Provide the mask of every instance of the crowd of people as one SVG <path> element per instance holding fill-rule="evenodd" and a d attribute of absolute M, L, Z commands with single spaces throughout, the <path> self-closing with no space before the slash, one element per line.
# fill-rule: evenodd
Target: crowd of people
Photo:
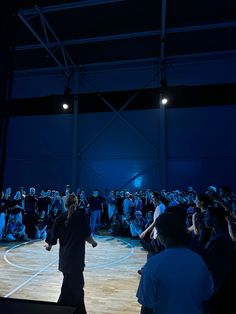
<path fill-rule="evenodd" d="M 92 236 L 102 229 L 115 236 L 122 236 L 134 238 L 139 238 L 141 233 L 150 226 L 152 227 L 157 216 L 167 208 L 175 206 L 182 206 L 186 211 L 186 222 L 191 233 L 202 241 L 206 240 L 207 232 L 203 222 L 203 216 L 208 206 L 220 207 L 225 208 L 226 218 L 228 223 L 230 236 L 235 240 L 234 223 L 234 212 L 236 204 L 235 196 L 228 186 L 222 186 L 217 190 L 214 186 L 210 186 L 204 194 L 197 194 L 191 186 L 184 190 L 174 190 L 169 192 L 164 190 L 157 192 L 149 190 L 142 191 L 140 190 L 133 191 L 129 190 L 106 190 L 101 193 L 98 189 L 94 189 L 90 195 L 78 189 L 76 195 L 79 201 L 78 205 L 78 209 L 89 215 Z M 65 202 L 66 197 L 72 192 L 70 186 L 66 185 L 65 191 L 61 192 L 52 189 L 43 189 L 38 196 L 34 187 L 29 188 L 28 194 L 21 186 L 13 195 L 11 186 L 5 189 L 2 194 L 0 201 L 0 240 L 13 241 L 13 240 L 44 239 L 51 227 L 56 217 L 66 211 Z"/>
<path fill-rule="evenodd" d="M 235 270 L 236 223 L 236 199 L 235 195 L 228 186 L 208 186 L 203 193 L 197 193 L 190 185 L 186 190 L 181 189 L 170 191 L 132 190 L 120 190 L 114 189 L 101 192 L 96 188 L 88 195 L 83 191 L 78 189 L 77 193 L 72 193 L 70 186 L 66 186 L 64 193 L 55 190 L 45 189 L 37 197 L 35 188 L 31 187 L 27 194 L 22 187 L 18 189 L 13 197 L 11 188 L 7 188 L 2 195 L 0 203 L 0 240 L 11 241 L 27 241 L 31 239 L 46 239 L 48 251 L 56 243 L 56 239 L 61 237 L 55 231 L 55 220 L 61 229 L 59 221 L 63 221 L 63 238 L 70 220 L 70 213 L 71 207 L 67 204 L 69 199 L 74 197 L 73 210 L 83 214 L 87 222 L 86 236 L 82 241 L 87 241 L 95 247 L 97 244 L 92 235 L 103 232 L 115 236 L 123 236 L 139 240 L 147 253 L 147 263 L 138 272 L 141 276 L 140 284 L 137 293 L 138 300 L 142 305 L 141 314 L 162 313 L 158 309 L 163 308 L 163 313 L 171 313 L 168 303 L 177 302 L 179 309 L 176 313 L 208 313 L 213 314 L 226 313 L 233 300 L 232 292 L 236 287 Z M 182 310 L 184 300 L 180 298 L 185 294 L 192 298 L 191 293 L 196 294 L 193 300 L 186 303 L 191 309 Z M 198 306 L 209 300 L 210 307 L 206 307 L 205 312 Z M 69 277 L 63 271 L 65 283 Z M 164 281 L 169 282 L 166 288 Z M 159 300 L 158 295 L 164 294 Z"/>

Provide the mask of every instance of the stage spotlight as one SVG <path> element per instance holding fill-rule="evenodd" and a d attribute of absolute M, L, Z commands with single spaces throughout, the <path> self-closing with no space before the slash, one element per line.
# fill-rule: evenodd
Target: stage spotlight
<path fill-rule="evenodd" d="M 161 100 L 161 102 L 164 106 L 165 105 L 168 103 L 168 98 L 167 97 L 163 97 Z"/>
<path fill-rule="evenodd" d="M 67 103 L 63 103 L 62 106 L 62 107 L 64 110 L 68 110 L 69 109 L 69 105 Z"/>

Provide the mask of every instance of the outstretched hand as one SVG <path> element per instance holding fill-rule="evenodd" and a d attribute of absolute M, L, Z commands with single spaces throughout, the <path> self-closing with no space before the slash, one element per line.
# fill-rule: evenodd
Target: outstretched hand
<path fill-rule="evenodd" d="M 44 246 L 47 251 L 50 251 L 52 247 L 53 246 L 46 243 Z"/>
<path fill-rule="evenodd" d="M 140 239 L 144 239 L 146 235 L 146 232 L 144 231 L 139 235 Z"/>
<path fill-rule="evenodd" d="M 92 244 L 92 247 L 94 248 L 99 244 L 94 240 Z"/>

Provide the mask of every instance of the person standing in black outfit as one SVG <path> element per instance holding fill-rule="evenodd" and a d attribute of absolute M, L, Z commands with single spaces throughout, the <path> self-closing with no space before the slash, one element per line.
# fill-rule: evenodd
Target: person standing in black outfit
<path fill-rule="evenodd" d="M 53 245 L 57 245 L 57 241 L 59 238 L 59 269 L 63 274 L 63 281 L 61 289 L 61 293 L 57 303 L 62 305 L 73 306 L 77 308 L 78 313 L 85 314 L 86 310 L 84 302 L 84 280 L 83 273 L 85 265 L 85 245 L 86 241 L 96 248 L 97 243 L 91 236 L 90 226 L 88 218 L 86 214 L 77 210 L 78 200 L 74 194 L 70 194 L 66 199 L 65 205 L 68 211 L 63 213 L 56 219 L 54 224 L 50 233 L 50 237 L 47 237 L 45 246 L 46 250 L 50 251 Z"/>
<path fill-rule="evenodd" d="M 29 193 L 25 198 L 24 204 L 25 204 L 23 220 L 23 222 L 26 227 L 26 232 L 28 236 L 30 239 L 34 239 L 35 231 L 35 225 L 37 217 L 37 209 L 38 199 L 36 196 L 36 191 L 34 187 L 32 187 L 29 189 Z"/>

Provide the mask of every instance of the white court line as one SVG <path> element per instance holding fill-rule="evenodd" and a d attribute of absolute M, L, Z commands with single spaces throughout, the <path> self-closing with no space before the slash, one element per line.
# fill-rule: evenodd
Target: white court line
<path fill-rule="evenodd" d="M 32 276 L 17 287 L 4 296 L 4 298 L 7 298 L 14 293 L 26 285 L 41 273 L 51 266 L 52 265 L 57 261 L 57 259 L 53 261 Z"/>
<path fill-rule="evenodd" d="M 18 265 L 11 262 L 7 257 L 8 254 L 12 251 L 21 246 L 25 246 L 31 243 L 38 242 L 42 240 L 32 240 L 28 242 L 24 242 L 16 245 L 12 247 L 6 251 L 3 257 L 6 263 L 7 263 L 12 266 L 16 268 L 32 271 L 34 271 L 37 269 L 34 269 L 39 267 L 42 265 L 36 265 L 35 264 L 35 268 L 32 268 L 27 267 Z M 51 254 L 54 255 L 56 254 Z"/>
<path fill-rule="evenodd" d="M 58 261 L 58 256 L 57 258 L 44 267 L 33 275 L 18 286 L 5 295 L 4 298 L 7 298 L 28 284 L 35 278 L 40 274 L 46 270 Z M 116 264 L 120 264 L 123 261 L 127 259 L 132 255 L 134 255 L 134 246 L 130 243 L 122 239 L 112 238 L 115 240 L 128 244 L 128 245 L 130 248 L 131 249 L 129 254 L 122 258 L 116 261 L 94 266 L 86 267 L 87 269 L 96 268 L 108 267 Z M 27 243 L 22 243 L 14 246 L 10 249 L 4 254 L 4 260 L 8 263 L 14 266 L 16 266 L 7 259 L 7 255 L 10 251 L 15 249 L 20 246 L 29 244 L 29 242 L 25 242 Z M 22 266 L 18 266 L 20 268 L 26 269 L 26 268 Z M 30 241 L 31 243 L 35 241 Z M 102 236 L 99 237 L 102 238 Z M 106 238 L 108 237 L 103 237 Z"/>
<path fill-rule="evenodd" d="M 86 265 L 85 270 L 88 269 L 97 269 L 102 268 L 109 267 L 113 265 L 119 264 L 130 257 L 130 256 L 134 255 L 134 251 L 132 247 L 131 250 L 129 254 L 122 258 L 116 261 L 107 263 L 106 264 L 102 264 L 93 266 L 87 266 Z"/>
<path fill-rule="evenodd" d="M 129 254 L 128 254 L 122 258 L 115 261 L 93 266 L 86 266 L 85 269 L 95 269 L 100 268 L 109 267 L 113 265 L 119 264 L 130 257 L 130 256 L 134 255 L 134 246 L 130 243 L 122 239 L 116 238 L 112 236 L 102 236 L 96 235 L 95 238 L 112 238 L 118 242 L 122 242 L 128 244 L 130 248 L 131 249 Z"/>
<path fill-rule="evenodd" d="M 124 257 L 114 261 L 113 262 L 109 261 L 109 262 L 98 265 L 97 264 L 93 266 L 87 266 L 86 264 L 85 270 L 88 269 L 96 269 L 108 267 L 119 264 L 124 261 L 128 259 L 129 257 L 134 255 L 134 248 L 133 244 L 130 243 L 124 240 L 125 239 L 116 238 L 112 236 L 102 236 L 96 235 L 95 238 L 106 239 L 108 238 L 116 240 L 118 242 L 122 242 L 126 244 L 130 247 L 130 253 L 125 256 Z M 31 242 L 35 242 L 34 241 L 30 241 L 30 242 L 27 242 L 16 245 L 11 248 L 7 251 L 5 252 L 4 256 L 4 260 L 10 265 L 17 268 L 33 271 L 35 271 L 36 270 L 28 267 L 18 265 L 13 263 L 8 260 L 7 256 L 11 250 L 13 250 L 23 245 L 26 245 Z M 57 262 L 58 258 L 51 264 L 49 265 L 52 265 L 56 260 Z M 42 240 L 38 240 L 36 241 L 40 241 Z"/>

